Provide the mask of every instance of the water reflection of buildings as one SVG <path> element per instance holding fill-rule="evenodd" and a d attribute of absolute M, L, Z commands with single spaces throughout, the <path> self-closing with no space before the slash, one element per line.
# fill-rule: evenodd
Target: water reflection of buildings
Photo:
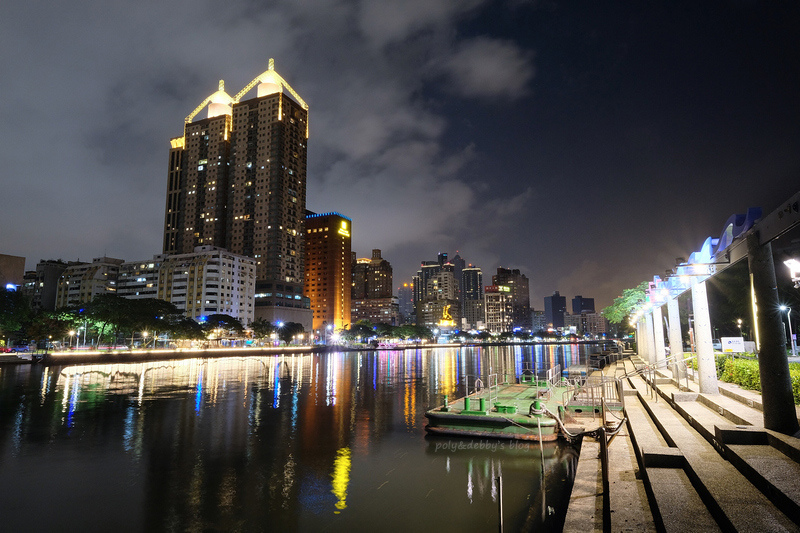
<path fill-rule="evenodd" d="M 197 517 L 199 527 L 209 518 L 207 507 L 244 510 L 243 497 L 255 486 L 270 504 L 260 513 L 298 516 L 291 509 L 298 504 L 318 513 L 347 508 L 347 487 L 352 461 L 360 455 L 367 455 L 393 429 L 418 430 L 429 401 L 422 386 L 434 358 L 428 350 L 411 351 L 207 359 L 131 364 L 92 365 L 44 368 L 38 402 L 50 405 L 52 434 L 56 435 L 119 422 L 122 447 L 131 458 L 148 462 L 147 499 L 158 510 L 153 516 L 163 516 L 163 512 Z M 442 381 L 451 389 L 457 379 L 455 357 L 449 357 L 447 374 Z"/>
<path fill-rule="evenodd" d="M 160 529 L 165 515 L 182 519 L 182 529 L 201 529 L 212 522 L 216 528 L 237 529 L 237 524 L 267 521 L 277 529 L 299 529 L 303 514 L 332 514 L 352 507 L 354 468 L 394 433 L 421 437 L 426 408 L 457 397 L 490 372 L 519 376 L 523 368 L 574 357 L 565 344 L 557 348 L 489 347 L 201 359 L 131 364 L 92 365 L 25 369 L 39 384 L 35 393 L 0 411 L 12 431 L 6 442 L 18 449 L 42 441 L 70 447 L 98 441 L 118 450 L 121 476 L 130 468 L 131 461 L 140 463 L 148 516 L 145 525 Z"/>

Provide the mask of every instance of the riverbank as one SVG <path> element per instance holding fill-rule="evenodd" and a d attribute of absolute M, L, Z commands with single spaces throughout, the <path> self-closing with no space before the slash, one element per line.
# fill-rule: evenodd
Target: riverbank
<path fill-rule="evenodd" d="M 382 346 L 360 345 L 355 346 L 345 345 L 293 345 L 231 348 L 219 347 L 180 349 L 99 350 L 94 351 L 76 350 L 42 353 L 0 354 L 0 364 L 27 364 L 38 362 L 48 365 L 98 364 L 147 362 L 177 359 L 256 356 L 284 355 L 312 353 L 374 351 L 388 351 L 445 348 L 482 347 L 516 345 L 547 345 L 586 344 L 603 345 L 612 341 L 579 341 L 567 343 L 548 341 L 517 343 L 502 343 L 498 342 L 486 343 L 413 343 Z"/>
<path fill-rule="evenodd" d="M 654 380 L 639 375 L 623 378 L 627 424 L 609 447 L 609 482 L 610 524 L 603 525 L 603 487 L 600 461 L 597 456 L 599 445 L 593 440 L 584 439 L 564 528 L 566 532 L 616 531 L 800 531 L 800 439 L 764 429 L 761 394 L 719 381 L 719 394 L 700 394 L 698 385 L 690 378 L 677 383 L 667 370 L 657 372 Z M 635 355 L 618 363 L 629 375 L 646 365 Z M 607 367 L 604 373 L 614 375 L 616 367 Z"/>

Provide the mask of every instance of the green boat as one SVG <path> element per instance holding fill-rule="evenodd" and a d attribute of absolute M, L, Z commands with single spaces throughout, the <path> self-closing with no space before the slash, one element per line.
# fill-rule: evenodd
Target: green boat
<path fill-rule="evenodd" d="M 561 437 L 573 437 L 583 432 L 587 426 L 606 426 L 606 412 L 621 412 L 623 408 L 623 398 L 619 380 L 603 376 L 566 379 L 558 366 L 549 370 L 545 379 L 539 379 L 530 372 L 524 373 L 513 384 L 507 374 L 501 380 L 495 373 L 489 377 L 490 386 L 484 387 L 478 379 L 473 393 L 452 402 L 445 401 L 444 405 L 428 410 L 425 415 L 428 421 L 426 427 L 428 434 L 435 435 L 543 441 L 552 441 Z"/>

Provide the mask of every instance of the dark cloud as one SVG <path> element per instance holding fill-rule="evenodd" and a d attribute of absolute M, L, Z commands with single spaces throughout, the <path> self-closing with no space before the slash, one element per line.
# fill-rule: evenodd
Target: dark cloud
<path fill-rule="evenodd" d="M 487 283 L 497 266 L 519 268 L 529 276 L 534 307 L 551 291 L 595 297 L 601 306 L 623 290 L 668 269 L 676 256 L 688 256 L 732 214 L 757 204 L 769 210 L 798 190 L 800 111 L 796 97 L 800 65 L 795 29 L 800 21 L 797 7 L 682 2 L 667 9 L 645 4 L 583 5 L 561 2 L 287 0 L 214 2 L 190 1 L 117 4 L 85 1 L 67 3 L 13 2 L 0 8 L 0 47 L 4 50 L 0 83 L 0 159 L 4 193 L 0 219 L 0 252 L 27 256 L 29 269 L 42 258 L 87 259 L 106 254 L 134 261 L 160 252 L 169 139 L 182 133 L 183 119 L 224 80 L 231 95 L 267 68 L 267 58 L 310 105 L 308 208 L 319 211 L 339 210 L 354 220 L 354 250 L 363 256 L 376 247 L 394 264 L 396 285 L 408 280 L 420 263 L 445 250 L 483 268 Z"/>

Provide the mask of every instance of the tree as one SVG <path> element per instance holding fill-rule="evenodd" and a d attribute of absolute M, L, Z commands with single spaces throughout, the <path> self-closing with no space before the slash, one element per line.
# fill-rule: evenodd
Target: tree
<path fill-rule="evenodd" d="M 481 330 L 476 336 L 476 340 L 477 339 L 484 342 L 492 339 L 492 337 L 491 333 L 485 330 Z"/>
<path fill-rule="evenodd" d="M 65 336 L 69 330 L 73 327 L 71 321 L 65 319 L 62 313 L 52 312 L 40 312 L 31 320 L 27 327 L 27 333 L 32 341 L 34 339 L 39 347 L 47 346 L 47 342 L 53 337 L 59 338 Z"/>
<path fill-rule="evenodd" d="M 288 344 L 292 341 L 295 336 L 305 332 L 304 327 L 299 323 L 292 322 L 288 322 L 283 324 L 283 326 L 278 329 L 278 338 Z"/>
<path fill-rule="evenodd" d="M 351 324 L 349 329 L 344 332 L 343 336 L 348 340 L 356 342 L 366 342 L 366 339 L 375 335 L 372 324 L 366 320 L 361 320 L 354 324 Z"/>
<path fill-rule="evenodd" d="M 378 337 L 383 338 L 394 338 L 398 336 L 396 332 L 398 328 L 389 324 L 383 323 L 379 323 L 375 328 L 375 333 Z"/>
<path fill-rule="evenodd" d="M 177 339 L 196 340 L 205 339 L 205 334 L 200 325 L 194 320 L 179 314 L 165 317 L 164 322 L 164 326 L 171 337 Z"/>
<path fill-rule="evenodd" d="M 612 323 L 619 324 L 626 322 L 632 311 L 642 302 L 645 301 L 646 296 L 645 292 L 649 285 L 646 281 L 633 288 L 624 290 L 621 296 L 618 296 L 611 305 L 603 309 L 601 314 Z"/>
<path fill-rule="evenodd" d="M 208 337 L 214 330 L 222 330 L 230 334 L 234 334 L 239 335 L 243 333 L 244 328 L 239 320 L 227 314 L 213 314 L 206 317 L 206 319 L 201 323 L 201 327 Z"/>
<path fill-rule="evenodd" d="M 29 321 L 32 316 L 32 311 L 28 300 L 20 291 L 12 291 L 0 289 L 0 334 L 9 339 L 20 333 L 24 325 Z"/>
<path fill-rule="evenodd" d="M 98 336 L 98 343 L 103 338 L 107 328 L 113 332 L 112 338 L 112 342 L 116 343 L 121 331 L 130 327 L 132 319 L 132 312 L 130 301 L 120 296 L 113 294 L 101 294 L 94 297 L 92 301 L 84 307 L 87 316 L 99 323 L 100 329 Z"/>
<path fill-rule="evenodd" d="M 254 338 L 262 339 L 269 338 L 273 332 L 277 331 L 276 330 L 275 326 L 270 322 L 266 320 L 262 317 L 259 317 L 252 322 L 250 326 L 253 332 Z"/>

